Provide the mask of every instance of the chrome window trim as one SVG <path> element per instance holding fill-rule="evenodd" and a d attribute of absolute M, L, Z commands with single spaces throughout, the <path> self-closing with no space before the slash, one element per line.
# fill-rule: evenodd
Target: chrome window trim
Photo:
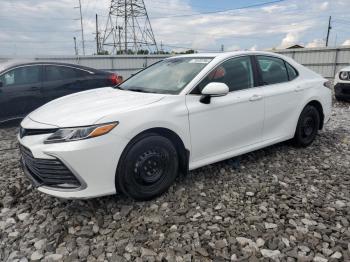
<path fill-rule="evenodd" d="M 0 76 L 2 76 L 8 72 L 12 70 L 13 70 L 24 67 L 41 66 L 57 66 L 71 68 L 82 71 L 86 72 L 93 75 L 94 74 L 95 74 L 94 72 L 84 69 L 79 68 L 74 66 L 66 65 L 57 64 L 45 63 L 38 63 L 36 64 L 28 64 L 15 66 L 8 69 L 2 72 L 1 72 Z"/>
<path fill-rule="evenodd" d="M 77 70 L 86 72 L 90 74 L 95 74 L 94 72 L 84 69 L 79 68 L 74 66 L 67 65 L 53 64 L 45 63 L 41 65 L 46 66 L 57 66 L 61 67 L 72 68 Z"/>

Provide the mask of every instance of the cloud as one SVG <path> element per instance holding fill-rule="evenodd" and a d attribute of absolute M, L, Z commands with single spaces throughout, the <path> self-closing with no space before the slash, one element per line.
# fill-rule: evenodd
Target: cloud
<path fill-rule="evenodd" d="M 324 47 L 325 45 L 325 40 L 321 39 L 314 39 L 313 41 L 309 42 L 306 46 L 307 48 L 311 48 Z"/>
<path fill-rule="evenodd" d="M 328 9 L 329 7 L 329 2 L 325 1 L 327 2 L 323 2 L 320 6 L 320 10 L 324 11 Z"/>
<path fill-rule="evenodd" d="M 281 45 L 280 43 L 279 48 L 286 48 L 296 44 L 298 44 L 299 38 L 299 33 L 297 32 L 290 32 L 286 34 L 286 35 L 282 40 Z"/>
<path fill-rule="evenodd" d="M 225 47 L 225 51 L 239 51 L 240 49 L 239 45 L 232 45 L 226 48 Z"/>
<path fill-rule="evenodd" d="M 350 39 L 348 39 L 344 41 L 342 45 L 343 46 L 350 46 Z"/>
<path fill-rule="evenodd" d="M 256 51 L 258 46 L 257 45 L 254 45 L 248 49 L 251 51 Z"/>
<path fill-rule="evenodd" d="M 262 10 L 270 14 L 273 13 L 274 13 L 286 10 L 288 8 L 287 6 L 277 5 L 270 5 L 272 6 L 267 6 L 262 8 Z"/>

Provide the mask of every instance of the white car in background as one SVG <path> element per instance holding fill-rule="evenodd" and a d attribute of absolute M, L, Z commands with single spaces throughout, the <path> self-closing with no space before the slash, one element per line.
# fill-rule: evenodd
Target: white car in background
<path fill-rule="evenodd" d="M 79 93 L 54 100 L 33 112 L 22 121 L 19 136 L 23 167 L 27 175 L 41 192 L 64 198 L 89 198 L 121 192 L 137 200 L 145 200 L 153 198 L 165 192 L 171 185 L 179 173 L 186 173 L 191 170 L 280 142 L 291 139 L 299 146 L 309 146 L 331 114 L 331 92 L 325 79 L 291 59 L 274 53 L 250 51 L 252 52 L 207 53 L 180 56 L 168 58 L 145 69 L 114 88 L 104 88 Z"/>
<path fill-rule="evenodd" d="M 338 101 L 341 101 L 346 100 L 350 101 L 350 66 L 344 68 L 337 73 L 335 77 L 334 84 L 335 96 Z"/>

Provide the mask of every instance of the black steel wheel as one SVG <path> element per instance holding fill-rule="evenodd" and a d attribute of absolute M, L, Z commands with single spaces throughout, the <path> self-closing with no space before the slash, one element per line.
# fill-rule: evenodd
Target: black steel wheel
<path fill-rule="evenodd" d="M 116 186 L 117 190 L 121 191 L 125 194 L 136 200 L 149 200 L 160 195 L 170 187 L 174 181 L 178 173 L 178 157 L 176 149 L 170 140 L 156 134 L 147 134 L 138 138 L 129 145 L 128 146 L 122 156 L 119 163 L 116 178 Z"/>
<path fill-rule="evenodd" d="M 314 140 L 318 132 L 320 124 L 320 115 L 318 111 L 314 106 L 309 105 L 304 108 L 299 118 L 298 123 L 295 134 L 293 141 L 294 140 L 295 145 L 302 147 L 305 147 L 311 144 Z"/>

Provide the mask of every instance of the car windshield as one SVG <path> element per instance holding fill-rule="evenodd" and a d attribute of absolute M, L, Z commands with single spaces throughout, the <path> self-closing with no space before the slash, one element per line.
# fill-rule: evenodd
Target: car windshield
<path fill-rule="evenodd" d="M 207 57 L 180 57 L 178 58 L 173 58 L 164 60 L 149 67 L 130 78 L 120 85 L 119 84 L 118 88 L 132 91 L 152 93 L 178 94 L 212 59 Z"/>

